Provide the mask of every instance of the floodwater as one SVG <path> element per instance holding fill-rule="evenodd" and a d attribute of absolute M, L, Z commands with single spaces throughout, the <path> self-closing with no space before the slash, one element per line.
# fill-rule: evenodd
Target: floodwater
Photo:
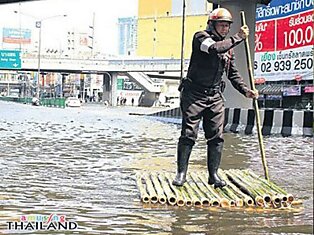
<path fill-rule="evenodd" d="M 80 108 L 69 108 L 63 109 L 43 107 L 36 107 L 20 104 L 0 102 L 0 234 L 16 234 L 16 230 L 8 230 L 8 222 L 17 221 L 24 215 L 65 215 L 68 221 L 75 221 L 79 227 L 73 231 L 29 231 L 22 234 L 199 234 L 243 235 L 269 234 L 313 234 L 313 153 L 312 138 L 296 137 L 283 138 L 275 136 L 264 138 L 270 178 L 299 199 L 304 200 L 303 207 L 293 211 L 278 211 L 185 207 L 142 205 L 134 178 L 137 171 L 175 172 L 176 168 L 175 157 L 177 140 L 180 133 L 179 126 L 154 120 L 150 117 L 130 115 L 128 113 L 139 113 L 155 111 L 150 108 L 128 107 L 106 108 L 100 105 L 87 105 Z M 250 168 L 258 174 L 264 175 L 256 136 L 244 136 L 226 133 L 224 154 L 221 166 L 223 169 L 238 168 Z M 192 153 L 189 171 L 206 170 L 206 146 L 201 130 L 199 139 Z"/>

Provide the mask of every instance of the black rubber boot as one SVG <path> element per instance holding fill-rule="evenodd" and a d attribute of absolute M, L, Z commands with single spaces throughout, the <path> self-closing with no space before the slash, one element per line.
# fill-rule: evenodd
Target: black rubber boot
<path fill-rule="evenodd" d="M 182 186 L 186 181 L 186 177 L 188 166 L 189 159 L 193 146 L 189 145 L 178 144 L 177 155 L 177 173 L 175 178 L 172 183 L 173 185 L 178 186 Z"/>
<path fill-rule="evenodd" d="M 221 188 L 225 186 L 226 184 L 226 182 L 220 179 L 218 175 L 217 171 L 219 167 L 221 159 L 223 145 L 223 141 L 218 143 L 208 145 L 207 154 L 207 163 L 209 175 L 208 182 L 210 185 L 214 185 L 214 188 Z"/>

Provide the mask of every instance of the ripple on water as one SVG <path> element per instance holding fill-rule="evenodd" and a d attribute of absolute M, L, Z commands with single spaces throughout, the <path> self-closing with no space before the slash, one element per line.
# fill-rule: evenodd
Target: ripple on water
<path fill-rule="evenodd" d="M 177 140 L 181 130 L 176 125 L 159 122 L 140 116 L 128 116 L 129 108 L 99 110 L 98 107 L 83 107 L 79 112 L 71 109 L 62 109 L 57 112 L 45 107 L 28 110 L 26 106 L 9 107 L 0 102 L 0 110 L 5 107 L 8 111 L 1 115 L 0 130 L 1 153 L 0 158 L 0 221 L 5 221 L 24 214 L 48 214 L 52 213 L 65 214 L 69 218 L 77 221 L 83 234 L 154 234 L 236 234 L 282 234 L 291 232 L 293 227 L 305 233 L 310 233 L 313 219 L 313 171 L 312 142 L 311 138 L 291 137 L 264 137 L 265 149 L 271 179 L 291 192 L 305 200 L 305 209 L 297 213 L 242 211 L 218 209 L 182 208 L 155 205 L 151 206 L 144 205 L 140 202 L 134 174 L 139 171 L 166 171 L 175 172 L 175 159 Z M 250 168 L 263 176 L 257 136 L 243 136 L 226 133 L 222 165 L 223 169 L 236 168 Z M 189 170 L 206 169 L 206 144 L 204 138 L 204 133 L 200 131 L 198 140 L 192 153 Z M 22 116 L 16 116 L 16 109 L 20 109 Z"/>

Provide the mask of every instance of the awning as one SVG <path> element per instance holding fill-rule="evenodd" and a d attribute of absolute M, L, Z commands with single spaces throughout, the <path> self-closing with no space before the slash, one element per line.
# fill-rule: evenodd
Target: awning
<path fill-rule="evenodd" d="M 282 85 L 258 85 L 260 86 L 256 86 L 256 88 L 259 92 L 259 94 L 274 95 L 282 95 Z"/>

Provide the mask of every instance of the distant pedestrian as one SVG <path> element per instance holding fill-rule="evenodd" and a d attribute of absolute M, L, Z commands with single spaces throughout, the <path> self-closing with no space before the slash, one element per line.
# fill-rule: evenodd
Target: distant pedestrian
<path fill-rule="evenodd" d="M 134 98 L 132 98 L 131 101 L 132 106 L 134 106 Z"/>

